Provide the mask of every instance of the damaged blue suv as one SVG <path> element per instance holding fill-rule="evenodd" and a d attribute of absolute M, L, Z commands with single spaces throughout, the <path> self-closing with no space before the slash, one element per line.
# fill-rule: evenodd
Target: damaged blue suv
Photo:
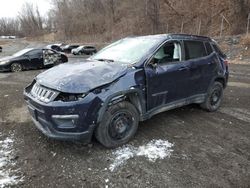
<path fill-rule="evenodd" d="M 227 84 L 228 78 L 228 64 L 225 56 L 214 41 L 207 37 L 177 34 L 156 35 L 124 38 L 106 47 L 93 56 L 83 62 L 63 64 L 48 70 L 38 75 L 30 85 L 25 88 L 24 95 L 32 118 L 37 128 L 49 137 L 64 140 L 81 140 L 89 143 L 94 135 L 100 143 L 109 148 L 113 148 L 126 143 L 135 135 L 139 122 L 149 119 L 154 115 L 165 111 L 193 103 L 200 104 L 203 109 L 212 112 L 218 109 L 222 101 L 223 91 Z"/>

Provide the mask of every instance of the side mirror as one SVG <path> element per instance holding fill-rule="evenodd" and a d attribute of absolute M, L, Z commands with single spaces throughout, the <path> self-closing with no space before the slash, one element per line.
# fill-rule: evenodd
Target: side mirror
<path fill-rule="evenodd" d="M 152 69 L 156 69 L 158 65 L 156 62 L 152 61 L 149 63 L 149 65 Z"/>
<path fill-rule="evenodd" d="M 158 64 L 157 63 L 153 63 L 151 64 L 152 68 L 156 69 L 158 66 Z"/>

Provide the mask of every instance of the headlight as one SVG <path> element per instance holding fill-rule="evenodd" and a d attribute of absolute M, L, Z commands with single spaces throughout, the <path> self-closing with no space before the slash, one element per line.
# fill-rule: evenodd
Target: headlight
<path fill-rule="evenodd" d="M 54 100 L 57 101 L 61 101 L 65 102 L 78 101 L 82 99 L 87 95 L 85 94 L 72 94 L 64 93 L 60 93 L 56 99 Z"/>
<path fill-rule="evenodd" d="M 0 65 L 4 65 L 10 62 L 9 60 L 5 61 L 0 61 Z"/>

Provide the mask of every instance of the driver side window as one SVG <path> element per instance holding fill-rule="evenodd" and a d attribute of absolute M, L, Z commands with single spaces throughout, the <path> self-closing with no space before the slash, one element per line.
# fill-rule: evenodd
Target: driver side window
<path fill-rule="evenodd" d="M 152 63 L 157 64 L 164 64 L 168 63 L 177 62 L 181 61 L 181 46 L 179 42 L 168 42 L 162 46 L 156 53 L 154 56 L 153 61 Z"/>

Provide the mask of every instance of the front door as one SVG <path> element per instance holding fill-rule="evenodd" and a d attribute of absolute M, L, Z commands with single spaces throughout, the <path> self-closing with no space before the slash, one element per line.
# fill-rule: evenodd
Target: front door
<path fill-rule="evenodd" d="M 190 92 L 189 89 L 190 63 L 183 61 L 184 57 L 183 56 L 183 50 L 182 43 L 178 41 L 171 41 L 173 42 L 168 42 L 161 47 L 155 54 L 150 62 L 146 65 L 145 69 L 147 81 L 147 110 L 149 111 L 155 108 L 163 106 L 172 102 L 180 100 L 186 98 Z"/>
<path fill-rule="evenodd" d="M 30 60 L 30 63 L 29 68 L 35 69 L 38 68 L 42 68 L 43 66 L 43 57 L 42 50 L 36 49 L 34 50 L 33 50 L 28 53 L 27 54 Z"/>

